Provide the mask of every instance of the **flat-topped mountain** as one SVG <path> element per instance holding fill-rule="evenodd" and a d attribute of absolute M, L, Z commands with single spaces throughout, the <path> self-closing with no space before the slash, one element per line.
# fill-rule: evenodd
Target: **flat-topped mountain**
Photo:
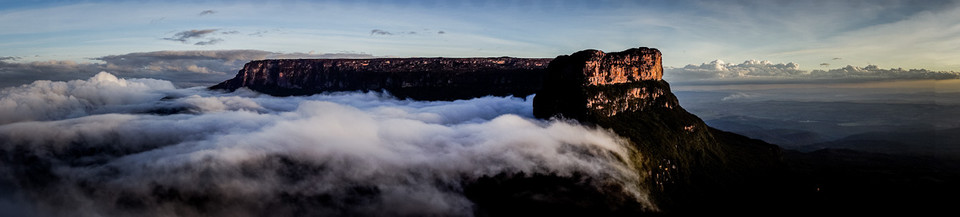
<path fill-rule="evenodd" d="M 534 99 L 534 115 L 539 118 L 565 118 L 613 130 L 619 135 L 630 139 L 644 159 L 642 168 L 649 168 L 649 184 L 661 207 L 666 211 L 679 213 L 750 209 L 747 205 L 753 206 L 767 202 L 773 191 L 767 187 L 782 175 L 783 166 L 780 147 L 709 127 L 699 118 L 683 109 L 667 82 L 662 79 L 661 53 L 657 49 L 642 47 L 618 52 L 605 53 L 597 50 L 587 50 L 556 57 L 548 67 L 543 86 Z M 705 210 L 688 210 L 680 207 L 698 206 Z"/>
<path fill-rule="evenodd" d="M 541 88 L 543 74 L 551 58 L 520 58 L 500 57 L 498 58 L 390 58 L 368 59 L 300 59 L 258 60 L 247 63 L 234 78 L 211 87 L 213 89 L 233 90 L 242 87 L 277 96 L 306 95 L 324 92 L 343 91 L 378 91 L 385 90 L 397 97 L 419 100 L 443 100 L 466 99 L 491 95 L 524 97 L 534 93 Z"/>
<path fill-rule="evenodd" d="M 759 205 L 771 209 L 776 207 L 778 188 L 784 167 L 778 146 L 709 127 L 699 118 L 683 109 L 667 82 L 662 79 L 663 70 L 661 53 L 657 49 L 641 47 L 618 52 L 607 53 L 597 50 L 586 50 L 550 59 L 498 58 L 399 58 L 365 59 L 264 60 L 249 62 L 235 77 L 211 88 L 233 90 L 243 87 L 277 96 L 313 94 L 334 91 L 388 91 L 398 97 L 420 100 L 453 100 L 493 95 L 497 96 L 537 94 L 533 103 L 535 117 L 543 119 L 560 118 L 610 130 L 630 141 L 628 149 L 636 151 L 632 164 L 644 181 L 638 187 L 650 191 L 657 209 L 666 213 L 681 214 L 754 210 Z M 561 177 L 554 174 L 533 174 L 476 180 L 472 183 L 466 183 L 465 192 L 477 206 L 478 214 L 498 216 L 522 213 L 533 215 L 630 215 L 651 210 L 634 201 L 626 200 L 629 196 L 597 192 L 581 178 Z M 554 195 L 546 201 L 542 195 Z"/>

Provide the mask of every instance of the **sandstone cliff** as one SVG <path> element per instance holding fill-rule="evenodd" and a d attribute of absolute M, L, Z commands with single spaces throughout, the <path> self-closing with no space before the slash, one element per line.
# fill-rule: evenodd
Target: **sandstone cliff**
<path fill-rule="evenodd" d="M 540 118 L 565 118 L 609 129 L 631 140 L 645 160 L 641 162 L 648 170 L 649 187 L 658 199 L 659 206 L 668 212 L 678 213 L 752 210 L 758 210 L 754 206 L 769 202 L 776 190 L 771 186 L 780 181 L 783 169 L 780 150 L 777 146 L 711 128 L 699 118 L 683 109 L 671 91 L 668 83 L 662 79 L 661 53 L 656 49 L 641 47 L 613 53 L 591 50 L 580 51 L 573 54 L 556 57 L 549 65 L 542 90 L 538 92 L 534 100 L 534 115 Z M 680 207 L 699 207 L 703 210 L 691 210 Z"/>
<path fill-rule="evenodd" d="M 543 90 L 539 92 L 535 105 L 535 116 L 545 118 L 555 115 L 581 120 L 589 115 L 612 116 L 622 112 L 632 112 L 641 111 L 651 106 L 677 107 L 678 101 L 669 93 L 669 89 L 662 79 L 661 55 L 659 50 L 647 48 L 634 48 L 622 52 L 606 53 L 596 50 L 586 50 L 567 55 L 557 57 L 548 67 L 549 74 L 545 77 Z"/>
<path fill-rule="evenodd" d="M 443 100 L 466 99 L 490 95 L 499 96 L 506 96 L 510 95 L 522 97 L 535 93 L 540 87 L 545 69 L 551 59 L 539 59 L 502 57 L 500 58 L 391 58 L 369 59 L 303 59 L 261 60 L 249 62 L 239 72 L 236 77 L 211 87 L 213 89 L 233 90 L 242 87 L 277 96 L 302 95 L 336 91 L 378 91 L 385 90 L 398 97 L 420 100 Z"/>

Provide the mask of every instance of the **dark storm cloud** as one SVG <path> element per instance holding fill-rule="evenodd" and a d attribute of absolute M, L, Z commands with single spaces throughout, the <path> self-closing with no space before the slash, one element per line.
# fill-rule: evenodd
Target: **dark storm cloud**
<path fill-rule="evenodd" d="M 328 53 L 318 54 L 296 53 L 280 53 L 257 50 L 217 50 L 213 51 L 164 51 L 133 53 L 118 55 L 112 55 L 94 58 L 102 63 L 79 63 L 72 61 L 40 61 L 21 63 L 0 60 L 0 88 L 14 86 L 29 83 L 35 80 L 69 80 L 85 78 L 102 71 L 114 73 L 123 77 L 130 77 L 153 78 L 168 80 L 179 86 L 205 86 L 214 84 L 230 78 L 247 62 L 252 60 L 278 58 L 301 58 L 305 59 L 318 58 L 374 58 L 371 54 L 355 53 Z"/>
<path fill-rule="evenodd" d="M 163 38 L 164 40 L 177 41 L 184 43 L 187 43 L 188 40 L 205 38 L 203 37 L 217 31 L 217 29 L 205 29 L 201 30 L 190 30 L 179 32 L 168 38 Z"/>
<path fill-rule="evenodd" d="M 216 11 L 212 10 L 205 10 L 201 12 L 198 15 L 198 16 L 211 15 L 216 13 Z"/>
<path fill-rule="evenodd" d="M 592 189 L 611 194 L 622 194 L 653 208 L 641 186 L 643 171 L 629 163 L 639 157 L 624 140 L 607 131 L 562 121 L 532 120 L 531 98 L 488 97 L 448 102 L 426 102 L 399 100 L 380 93 L 337 93 L 299 97 L 270 97 L 243 90 L 228 94 L 200 89 L 176 89 L 170 82 L 151 79 L 123 79 L 103 72 L 91 78 L 66 82 L 41 81 L 0 91 L 0 187 L 11 195 L 0 207 L 17 205 L 15 212 L 47 216 L 444 216 L 471 216 L 474 205 L 463 193 L 464 184 L 486 176 L 501 174 L 553 174 L 567 178 L 576 174 L 590 177 Z M 610 193 L 610 186 L 624 187 Z M 152 115 L 160 111 L 171 115 Z"/>

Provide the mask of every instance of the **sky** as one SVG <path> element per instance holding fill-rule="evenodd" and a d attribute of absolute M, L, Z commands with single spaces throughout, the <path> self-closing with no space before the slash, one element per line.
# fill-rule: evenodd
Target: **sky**
<path fill-rule="evenodd" d="M 927 72 L 960 72 L 960 0 L 781 1 L 626 1 L 612 0 L 590 1 L 546 1 L 485 0 L 475 1 L 410 1 L 378 0 L 356 1 L 117 1 L 100 0 L 80 1 L 4 1 L 0 9 L 0 76 L 4 77 L 0 87 L 24 84 L 36 80 L 59 80 L 84 79 L 104 70 L 122 77 L 142 77 L 169 80 L 180 86 L 205 85 L 228 78 L 246 62 L 253 59 L 284 58 L 456 57 L 499 56 L 528 57 L 553 57 L 587 49 L 618 51 L 634 47 L 652 47 L 662 50 L 664 64 L 673 80 L 686 80 L 760 76 L 854 77 L 866 74 L 881 75 L 927 74 L 910 78 L 956 78 L 958 73 L 931 75 Z M 133 56 L 141 62 L 127 61 Z M 929 70 L 912 72 L 908 69 Z"/>

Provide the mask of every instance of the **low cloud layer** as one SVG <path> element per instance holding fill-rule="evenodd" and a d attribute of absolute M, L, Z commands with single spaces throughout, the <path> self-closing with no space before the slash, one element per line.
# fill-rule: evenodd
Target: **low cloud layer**
<path fill-rule="evenodd" d="M 711 62 L 698 65 L 691 64 L 681 68 L 665 68 L 664 76 L 666 80 L 681 82 L 748 81 L 769 81 L 792 82 L 819 81 L 827 80 L 836 81 L 860 81 L 893 80 L 945 79 L 960 79 L 960 73 L 956 72 L 932 71 L 921 69 L 913 69 L 907 70 L 900 68 L 882 69 L 874 65 L 869 65 L 865 67 L 848 66 L 838 69 L 806 71 L 800 69 L 797 63 L 779 63 L 775 64 L 769 61 L 749 60 L 739 64 L 727 63 L 721 60 L 716 60 Z M 821 63 L 820 67 L 829 67 L 830 63 Z"/>
<path fill-rule="evenodd" d="M 473 203 L 463 194 L 464 185 L 482 177 L 503 174 L 552 174 L 567 177 L 577 174 L 588 176 L 599 192 L 610 190 L 609 186 L 622 186 L 621 190 L 610 194 L 626 194 L 643 204 L 650 205 L 636 169 L 626 163 L 637 156 L 625 140 L 605 131 L 562 121 L 533 120 L 531 99 L 489 97 L 449 102 L 402 101 L 381 93 L 337 93 L 311 96 L 278 98 L 241 90 L 230 94 L 200 89 L 177 89 L 168 81 L 148 79 L 121 79 L 109 73 L 100 73 L 90 79 L 61 82 L 40 81 L 0 92 L 0 181 L 0 207 L 12 208 L 8 213 L 47 216 L 266 216 L 472 216 Z"/>
<path fill-rule="evenodd" d="M 107 71 L 125 77 L 153 78 L 168 80 L 181 87 L 202 86 L 212 85 L 232 77 L 248 61 L 262 59 L 305 58 L 373 58 L 373 55 L 358 53 L 280 53 L 257 50 L 215 50 L 211 51 L 160 51 L 112 55 L 94 58 L 103 63 L 79 63 L 72 61 L 60 61 L 16 62 L 16 58 L 0 58 L 0 88 L 25 84 L 38 80 L 57 80 L 61 81 L 87 78 L 101 71 Z"/>
<path fill-rule="evenodd" d="M 814 78 L 863 79 L 898 79 L 903 80 L 926 79 L 956 79 L 960 78 L 960 73 L 954 72 L 932 71 L 924 69 L 906 69 L 900 68 L 882 69 L 875 65 L 869 65 L 865 67 L 858 67 L 849 65 L 840 69 L 822 70 L 814 70 L 810 72 L 810 76 Z"/>
<path fill-rule="evenodd" d="M 731 63 L 727 63 L 721 60 L 716 60 L 709 63 L 705 63 L 698 65 L 691 64 L 681 68 L 668 68 L 669 72 L 664 76 L 672 76 L 682 79 L 703 79 L 755 77 L 760 76 L 794 76 L 804 74 L 804 71 L 799 70 L 799 65 L 795 63 L 780 64 L 774 64 L 768 61 L 749 60 L 739 64 Z"/>

